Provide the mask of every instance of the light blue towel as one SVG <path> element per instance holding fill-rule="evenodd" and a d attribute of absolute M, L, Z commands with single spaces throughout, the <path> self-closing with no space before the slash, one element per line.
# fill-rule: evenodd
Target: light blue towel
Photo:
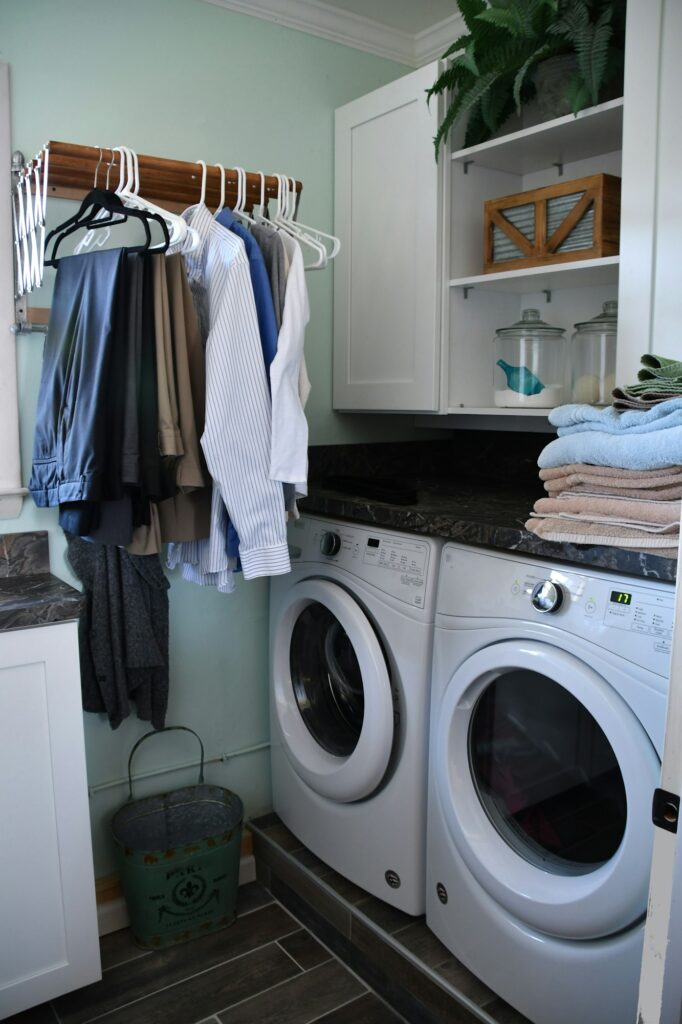
<path fill-rule="evenodd" d="M 570 464 L 583 463 L 632 470 L 647 470 L 664 468 L 675 465 L 682 465 L 682 426 L 673 426 L 666 429 L 637 433 L 614 434 L 596 430 L 580 431 L 559 437 L 548 444 L 538 457 L 538 466 L 543 469 Z"/>
<path fill-rule="evenodd" d="M 596 431 L 617 434 L 637 434 L 660 430 L 682 425 L 682 398 L 678 397 L 662 402 L 646 411 L 634 410 L 619 412 L 612 407 L 602 408 L 581 404 L 569 404 L 551 410 L 548 417 L 550 422 L 557 427 L 559 436 L 563 436 L 577 432 Z"/>

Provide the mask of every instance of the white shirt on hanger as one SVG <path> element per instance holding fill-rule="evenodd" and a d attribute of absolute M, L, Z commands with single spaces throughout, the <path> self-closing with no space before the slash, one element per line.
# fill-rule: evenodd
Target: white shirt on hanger
<path fill-rule="evenodd" d="M 290 265 L 287 280 L 285 299 L 276 355 L 270 367 L 272 403 L 272 440 L 270 464 L 270 479 L 295 484 L 298 493 L 307 493 L 308 446 L 308 425 L 303 410 L 311 388 L 304 361 L 304 343 L 305 329 L 310 317 L 310 312 L 303 257 L 299 243 L 284 231 L 280 233 Z"/>

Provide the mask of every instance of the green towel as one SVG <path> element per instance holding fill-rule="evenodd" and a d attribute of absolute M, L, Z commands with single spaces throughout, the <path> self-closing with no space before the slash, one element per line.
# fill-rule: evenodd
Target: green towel
<path fill-rule="evenodd" d="M 646 354 L 641 357 L 642 368 L 638 373 L 638 381 L 649 381 L 654 380 L 659 381 L 674 382 L 682 386 L 682 362 L 651 354 Z"/>

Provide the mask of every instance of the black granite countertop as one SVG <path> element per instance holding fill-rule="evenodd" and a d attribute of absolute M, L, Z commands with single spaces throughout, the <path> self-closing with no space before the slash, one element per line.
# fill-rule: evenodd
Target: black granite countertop
<path fill-rule="evenodd" d="M 538 482 L 515 485 L 507 480 L 498 483 L 474 480 L 410 479 L 404 481 L 417 490 L 417 504 L 400 505 L 344 494 L 326 487 L 323 480 L 311 481 L 308 497 L 300 502 L 300 511 L 352 520 L 420 534 L 440 537 L 460 543 L 502 550 L 521 552 L 542 559 L 565 562 L 580 566 L 590 566 L 629 575 L 675 582 L 678 560 L 619 548 L 548 542 L 526 531 L 524 526 L 535 501 L 541 494 Z"/>
<path fill-rule="evenodd" d="M 84 598 L 79 592 L 49 572 L 49 553 L 47 532 L 42 531 L 0 535 L 0 632 L 77 619 L 80 615 Z"/>

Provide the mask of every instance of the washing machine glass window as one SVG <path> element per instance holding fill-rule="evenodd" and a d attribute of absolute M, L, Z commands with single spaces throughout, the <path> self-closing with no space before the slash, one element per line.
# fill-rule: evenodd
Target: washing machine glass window
<path fill-rule="evenodd" d="M 301 612 L 293 628 L 290 649 L 290 667 L 293 690 L 300 713 L 307 728 L 316 741 L 331 755 L 348 757 L 357 746 L 364 718 L 364 693 L 361 670 L 351 640 L 336 616 L 322 604 L 316 602 L 310 604 Z"/>
<path fill-rule="evenodd" d="M 612 858 L 622 842 L 627 820 L 627 802 L 623 779 L 615 753 L 601 727 L 581 702 L 567 690 L 539 672 L 517 669 L 498 675 L 480 696 L 472 716 L 469 737 L 469 759 L 478 795 L 489 819 L 505 841 L 522 857 L 545 870 L 564 875 L 576 875 L 591 872 Z"/>

